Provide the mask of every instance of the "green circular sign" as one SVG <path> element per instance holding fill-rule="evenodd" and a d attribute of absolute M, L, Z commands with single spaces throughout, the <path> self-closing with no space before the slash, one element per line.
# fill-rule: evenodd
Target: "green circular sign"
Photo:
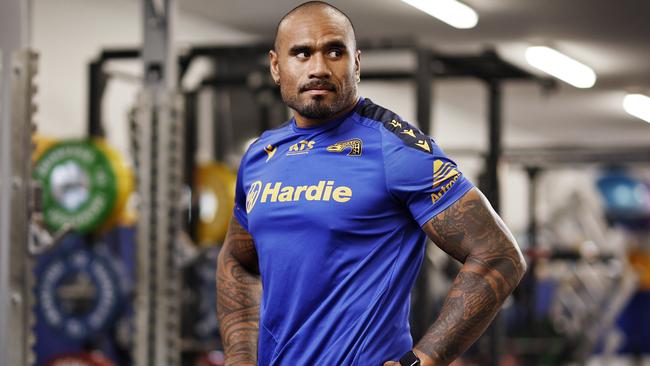
<path fill-rule="evenodd" d="M 63 142 L 54 145 L 43 154 L 37 162 L 34 169 L 34 178 L 40 182 L 43 188 L 43 214 L 46 225 L 52 230 L 56 231 L 66 224 L 73 226 L 79 232 L 85 233 L 92 231 L 103 223 L 111 213 L 115 205 L 117 193 L 117 182 L 114 169 L 106 155 L 95 145 L 89 141 L 80 140 Z"/>

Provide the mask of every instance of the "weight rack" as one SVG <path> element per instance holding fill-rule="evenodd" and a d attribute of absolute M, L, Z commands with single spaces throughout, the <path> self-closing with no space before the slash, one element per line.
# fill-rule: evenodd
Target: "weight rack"
<path fill-rule="evenodd" d="M 180 365 L 180 265 L 176 262 L 178 241 L 181 225 L 181 196 L 183 165 L 183 145 L 182 106 L 181 99 L 174 91 L 176 80 L 170 39 L 172 34 L 172 21 L 174 14 L 174 2 L 170 0 L 159 1 L 144 0 L 144 45 L 142 53 L 144 64 L 144 85 L 133 114 L 131 123 L 136 166 L 137 186 L 139 205 L 136 231 L 137 255 L 137 274 L 135 316 L 135 341 L 134 364 L 140 366 Z"/>
<path fill-rule="evenodd" d="M 13 332 L 7 343 L 9 350 L 21 350 L 17 352 L 7 352 L 9 365 L 24 365 L 31 364 L 36 360 L 32 348 L 35 343 L 35 337 L 32 329 L 35 324 L 34 308 L 35 304 L 34 291 L 34 259 L 30 254 L 28 249 L 31 245 L 30 224 L 35 207 L 34 194 L 32 181 L 31 156 L 33 149 L 31 138 L 35 127 L 33 117 L 36 107 L 33 100 L 36 90 L 34 79 L 37 69 L 37 56 L 33 51 L 26 50 L 13 53 L 11 68 L 11 101 L 12 105 L 10 123 L 11 151 L 11 174 L 5 182 L 9 183 L 11 219 L 12 221 L 8 228 L 9 236 L 8 286 L 9 292 L 9 304 L 7 324 L 6 328 Z"/>

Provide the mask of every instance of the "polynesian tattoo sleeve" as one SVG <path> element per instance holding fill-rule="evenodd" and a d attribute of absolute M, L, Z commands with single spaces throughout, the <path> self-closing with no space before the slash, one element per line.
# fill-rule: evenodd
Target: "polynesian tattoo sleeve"
<path fill-rule="evenodd" d="M 436 365 L 447 365 L 455 359 L 475 341 L 485 330 L 497 313 L 505 300 L 515 288 L 524 274 L 526 267 L 523 257 L 512 235 L 481 192 L 474 188 L 447 209 L 428 222 L 423 229 L 436 245 L 463 264 L 462 268 L 453 283 L 437 319 L 414 348 L 432 357 Z"/>
<path fill-rule="evenodd" d="M 252 237 L 233 217 L 229 226 L 224 244 L 219 255 L 217 270 L 217 313 L 222 341 L 227 365 L 257 365 L 257 343 L 259 328 L 259 310 L 262 287 L 259 275 L 258 260 L 257 254 Z"/>

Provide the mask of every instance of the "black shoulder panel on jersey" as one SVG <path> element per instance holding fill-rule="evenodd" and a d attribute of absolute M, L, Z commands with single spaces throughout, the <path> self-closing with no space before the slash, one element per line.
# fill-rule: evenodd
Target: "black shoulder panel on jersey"
<path fill-rule="evenodd" d="M 361 116 L 382 123 L 383 127 L 390 131 L 398 137 L 408 146 L 426 153 L 432 154 L 432 141 L 430 137 L 422 133 L 419 129 L 404 121 L 395 113 L 387 109 L 375 104 L 369 99 L 365 99 L 362 107 L 356 112 Z"/>

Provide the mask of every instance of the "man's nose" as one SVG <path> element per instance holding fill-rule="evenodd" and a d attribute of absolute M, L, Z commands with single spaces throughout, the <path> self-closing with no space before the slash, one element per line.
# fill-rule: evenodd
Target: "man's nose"
<path fill-rule="evenodd" d="M 328 78 L 332 75 L 327 61 L 323 54 L 318 52 L 313 54 L 309 77 L 312 78 Z"/>

